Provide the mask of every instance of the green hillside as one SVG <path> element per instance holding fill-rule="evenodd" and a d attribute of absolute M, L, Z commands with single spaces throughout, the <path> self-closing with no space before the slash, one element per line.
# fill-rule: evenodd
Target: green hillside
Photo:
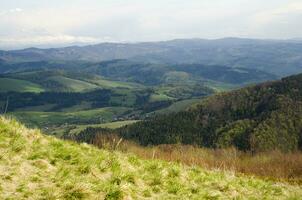
<path fill-rule="evenodd" d="M 100 87 L 95 84 L 82 80 L 78 80 L 76 75 L 70 75 L 66 72 L 62 70 L 37 70 L 33 71 L 28 71 L 8 74 L 4 76 L 9 77 L 16 79 L 28 81 L 41 85 L 44 89 L 48 91 L 73 92 L 78 92 L 89 91 L 94 90 L 100 88 Z"/>
<path fill-rule="evenodd" d="M 194 104 L 199 103 L 200 103 L 201 99 L 189 99 L 185 100 L 182 100 L 174 103 L 170 106 L 166 108 L 155 111 L 156 114 L 166 114 L 179 112 L 184 111 Z"/>
<path fill-rule="evenodd" d="M 51 81 L 56 83 L 62 87 L 65 91 L 76 92 L 81 92 L 86 91 L 93 90 L 98 88 L 99 87 L 93 84 L 78 80 L 72 79 L 67 77 L 59 76 L 54 76 L 50 78 L 47 78 L 48 81 Z"/>
<path fill-rule="evenodd" d="M 11 91 L 18 92 L 35 92 L 33 93 L 43 92 L 44 90 L 41 86 L 28 81 L 15 79 L 9 78 L 0 78 L 0 92 L 7 92 Z"/>
<path fill-rule="evenodd" d="M 171 65 L 163 64 L 142 63 L 126 60 L 112 60 L 98 63 L 87 66 L 83 71 L 89 73 L 96 74 L 116 80 L 120 80 L 133 82 L 151 86 L 162 84 L 167 83 L 165 84 L 186 83 L 184 84 L 201 83 L 210 80 L 216 82 L 224 83 L 232 85 L 240 85 L 253 82 L 258 82 L 275 79 L 276 76 L 264 71 L 242 68 L 234 68 L 223 65 L 222 66 L 216 65 L 192 64 Z"/>
<path fill-rule="evenodd" d="M 123 137 L 136 140 L 144 145 L 155 144 L 169 144 L 173 143 L 196 144 L 203 147 L 220 148 L 224 148 L 234 146 L 241 150 L 254 152 L 263 151 L 268 151 L 277 149 L 286 152 L 302 149 L 302 122 L 301 118 L 302 114 L 302 74 L 285 78 L 279 81 L 265 83 L 229 92 L 222 93 L 208 97 L 187 111 L 174 114 L 159 116 L 129 126 L 119 131 Z"/>
<path fill-rule="evenodd" d="M 91 124 L 82 125 L 70 124 L 72 125 L 65 124 L 60 126 L 52 127 L 52 128 L 47 130 L 47 131 L 56 135 L 57 136 L 61 137 L 67 134 L 71 136 L 77 135 L 84 131 L 88 128 L 97 128 L 114 129 L 119 128 L 138 122 L 138 120 L 128 120 L 124 121 L 117 121 L 105 123 Z M 113 120 L 109 118 L 108 121 Z"/>
<path fill-rule="evenodd" d="M 57 125 L 68 124 L 88 124 L 88 123 L 92 124 L 112 121 L 114 118 L 120 115 L 129 110 L 129 108 L 121 107 L 107 107 L 101 108 L 96 109 L 79 111 L 73 112 L 36 112 L 32 111 L 20 112 L 14 112 L 13 115 L 26 124 L 31 125 L 37 126 L 42 128 L 44 127 Z"/>
<path fill-rule="evenodd" d="M 143 87 L 144 86 L 139 84 L 128 82 L 115 81 L 104 78 L 100 76 L 94 75 L 92 79 L 90 78 L 85 78 L 84 80 L 88 82 L 90 82 L 103 88 L 111 89 L 112 88 L 126 88 L 130 89 Z"/>
<path fill-rule="evenodd" d="M 14 120 L 10 120 L 0 117 L 0 199 L 120 199 L 301 199 L 302 193 L 302 188 L 284 183 L 276 183 L 251 177 L 237 177 L 232 172 L 208 171 L 195 167 L 189 167 L 178 164 L 155 160 L 142 160 L 133 155 L 112 151 L 101 150 L 86 144 L 78 144 L 43 135 L 37 130 L 29 130 Z"/>

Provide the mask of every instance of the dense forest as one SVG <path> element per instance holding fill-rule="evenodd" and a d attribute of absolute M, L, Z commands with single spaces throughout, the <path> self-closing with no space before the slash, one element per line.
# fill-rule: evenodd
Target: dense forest
<path fill-rule="evenodd" d="M 5 102 L 3 101 L 8 101 L 9 105 L 8 106 L 8 111 L 13 111 L 19 108 L 27 107 L 32 106 L 39 106 L 47 104 L 53 104 L 57 105 L 50 110 L 52 111 L 59 110 L 59 109 L 76 105 L 83 101 L 91 101 L 93 107 L 104 107 L 110 105 L 110 99 L 111 95 L 114 95 L 110 90 L 102 89 L 97 90 L 85 93 L 65 92 L 52 92 L 32 93 L 26 92 L 28 93 L 8 92 L 4 93 L 0 93 L 0 101 Z"/>
<path fill-rule="evenodd" d="M 218 94 L 207 98 L 197 105 L 186 111 L 167 115 L 156 116 L 151 119 L 142 121 L 114 131 L 127 139 L 131 139 L 136 141 L 143 145 L 151 145 L 181 143 L 184 144 L 194 144 L 200 146 L 215 148 L 221 148 L 234 146 L 241 150 L 247 151 L 258 152 L 278 149 L 285 152 L 302 149 L 302 74 L 282 79 L 281 81 L 270 82 L 248 87 L 231 92 Z M 93 139 L 95 135 L 105 133 L 107 130 L 94 128 L 96 129 L 86 129 L 75 139 L 79 140 L 83 139 L 85 134 L 85 141 Z"/>

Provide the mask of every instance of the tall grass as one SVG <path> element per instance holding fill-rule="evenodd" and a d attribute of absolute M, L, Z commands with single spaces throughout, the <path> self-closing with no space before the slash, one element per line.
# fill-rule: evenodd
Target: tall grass
<path fill-rule="evenodd" d="M 153 158 L 157 158 L 159 154 L 151 147 L 145 149 L 127 141 L 122 142 L 120 138 L 108 135 L 99 139 L 99 145 L 112 151 L 98 149 L 86 144 L 78 144 L 43 135 L 37 130 L 30 130 L 13 120 L 8 120 L 0 117 L 0 199 L 104 199 L 108 200 L 137 199 L 253 199 L 301 199 L 302 193 L 302 187 L 285 183 L 277 183 L 273 181 L 267 181 L 252 177 L 236 176 L 232 173 L 206 170 L 196 167 L 190 167 L 174 162 L 166 162 L 156 159 L 143 160 L 132 154 L 118 152 L 113 149 L 120 149 L 120 151 L 133 151 L 137 148 Z M 163 146 L 164 152 L 172 150 Z"/>
<path fill-rule="evenodd" d="M 133 153 L 144 159 L 159 159 L 167 161 L 178 162 L 191 166 L 198 166 L 212 170 L 214 169 L 232 171 L 240 174 L 253 175 L 264 178 L 282 181 L 287 181 L 302 184 L 302 153 L 299 151 L 285 154 L 278 151 L 274 151 L 256 154 L 252 154 L 247 152 L 238 151 L 236 148 L 222 149 L 211 149 L 201 148 L 190 145 L 164 145 L 143 147 L 133 142 L 124 140 L 115 135 L 108 135 L 98 135 L 93 142 L 93 144 L 101 148 L 112 150 L 118 150 L 124 152 Z"/>

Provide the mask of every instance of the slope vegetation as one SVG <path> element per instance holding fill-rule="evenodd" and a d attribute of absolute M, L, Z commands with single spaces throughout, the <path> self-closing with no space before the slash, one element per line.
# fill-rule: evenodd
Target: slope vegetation
<path fill-rule="evenodd" d="M 44 90 L 41 86 L 34 83 L 28 81 L 15 79 L 7 78 L 0 78 L 0 92 L 7 92 L 11 91 L 18 92 L 31 92 L 35 93 L 39 92 L 43 92 Z"/>
<path fill-rule="evenodd" d="M 86 144 L 78 144 L 44 136 L 38 130 L 29 130 L 15 121 L 0 117 L 0 199 L 7 199 L 299 199 L 302 195 L 302 187 L 295 186 L 245 177 L 237 177 L 228 172 L 208 171 L 194 167 L 188 167 L 177 164 L 154 160 L 141 160 L 134 156 L 117 152 L 111 152 L 97 149 Z"/>
<path fill-rule="evenodd" d="M 302 148 L 302 122 L 301 118 L 302 114 L 302 74 L 286 78 L 279 81 L 266 83 L 212 96 L 204 100 L 198 105 L 184 112 L 156 117 L 150 120 L 137 123 L 121 130 L 120 132 L 122 136 L 130 139 L 134 139 L 144 145 L 153 144 L 177 143 L 194 144 L 209 147 L 225 147 L 234 146 L 242 150 L 261 151 L 273 150 L 278 149 L 284 151 L 294 151 Z"/>

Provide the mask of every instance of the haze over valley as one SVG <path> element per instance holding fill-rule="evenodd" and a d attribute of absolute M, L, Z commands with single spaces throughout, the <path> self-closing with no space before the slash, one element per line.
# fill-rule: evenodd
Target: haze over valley
<path fill-rule="evenodd" d="M 241 0 L 201 1 L 139 1 L 75 0 L 71 6 L 69 1 L 12 1 L 0 2 L 0 199 L 104 199 L 108 200 L 137 199 L 301 199 L 302 193 L 302 33 L 299 27 L 302 17 L 302 3 L 296 0 L 254 1 Z"/>

